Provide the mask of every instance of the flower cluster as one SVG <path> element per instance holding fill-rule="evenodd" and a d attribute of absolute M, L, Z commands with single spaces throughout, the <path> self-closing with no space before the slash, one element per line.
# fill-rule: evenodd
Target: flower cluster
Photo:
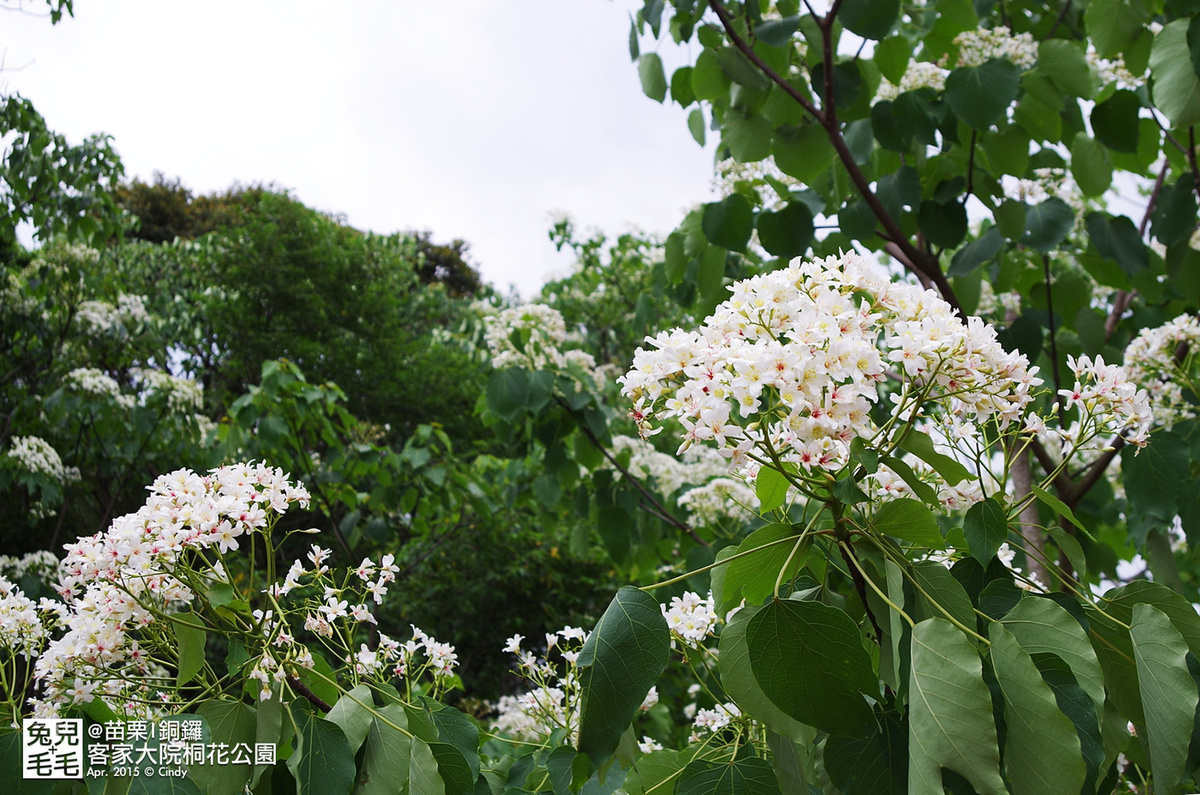
<path fill-rule="evenodd" d="M 486 341 L 492 354 L 492 366 L 498 369 L 506 367 L 521 366 L 536 370 L 560 366 L 562 362 L 560 348 L 566 338 L 566 329 L 562 315 L 551 307 L 540 304 L 526 304 L 518 307 L 504 309 L 497 314 L 485 318 Z"/>
<path fill-rule="evenodd" d="M 145 307 L 145 296 L 121 294 L 118 298 L 116 305 L 101 300 L 90 300 L 81 302 L 76 311 L 75 320 L 85 334 L 95 337 L 114 336 L 124 336 L 141 324 L 149 320 L 149 315 Z"/>
<path fill-rule="evenodd" d="M 57 451 L 45 440 L 35 436 L 13 437 L 10 449 L 7 454 L 22 469 L 30 473 L 44 475 L 53 480 L 63 483 L 75 482 L 80 479 L 79 469 L 72 467 L 65 467 Z"/>
<path fill-rule="evenodd" d="M 1040 380 L 1023 355 L 1004 351 L 993 328 L 975 317 L 962 322 L 936 293 L 907 284 L 890 282 L 854 253 L 802 263 L 734 284 L 732 297 L 718 307 L 698 331 L 675 330 L 647 339 L 653 348 L 636 351 L 633 368 L 620 381 L 633 404 L 632 414 L 643 437 L 659 432 L 654 422 L 677 416 L 685 430 L 681 451 L 698 442 L 713 444 L 730 462 L 730 470 L 746 477 L 754 477 L 761 462 L 796 466 L 804 477 L 820 470 L 837 471 L 848 463 L 850 442 L 859 437 L 880 444 L 896 423 L 933 409 L 976 423 L 994 422 L 1003 429 L 1022 417 Z M 883 429 L 871 417 L 871 407 L 881 401 L 879 385 L 891 367 L 898 385 L 889 397 L 896 407 Z"/>
<path fill-rule="evenodd" d="M 721 524 L 725 521 L 744 521 L 748 513 L 756 513 L 760 504 L 756 493 L 742 480 L 730 477 L 723 477 L 711 480 L 703 485 L 689 490 L 679 497 L 677 504 L 688 511 L 687 524 L 695 529 Z"/>
<path fill-rule="evenodd" d="M 58 617 L 63 604 L 46 599 L 36 602 L 28 597 L 6 577 L 0 575 L 0 653 L 0 661 L 17 654 L 29 659 L 37 656 L 48 636 L 48 627 L 41 613 L 48 613 Z"/>
<path fill-rule="evenodd" d="M 497 714 L 492 727 L 517 739 L 534 741 L 544 739 L 557 732 L 562 732 L 567 742 L 573 742 L 579 727 L 581 692 L 576 666 L 579 654 L 590 634 L 580 628 L 566 627 L 557 632 L 545 634 L 546 653 L 542 658 L 521 647 L 523 636 L 516 635 L 509 639 L 503 650 L 517 656 L 517 672 L 530 686 L 530 690 L 515 696 L 502 696 L 496 706 Z M 558 660 L 551 660 L 551 654 L 556 654 Z M 658 694 L 652 689 L 655 702 Z"/>
<path fill-rule="evenodd" d="M 1195 416 L 1195 402 L 1198 396 L 1191 381 L 1188 364 L 1200 345 L 1200 323 L 1194 316 L 1184 314 L 1159 327 L 1143 329 L 1127 346 L 1124 353 L 1124 365 L 1130 381 L 1147 391 L 1157 424 L 1169 429 L 1176 423 Z M 1185 385 L 1190 393 L 1185 393 Z"/>
<path fill-rule="evenodd" d="M 1038 47 L 1031 33 L 1014 34 L 1006 27 L 1001 26 L 991 29 L 980 28 L 962 32 L 955 37 L 954 43 L 959 49 L 957 64 L 961 67 L 976 67 L 993 58 L 1006 58 L 1023 71 L 1030 69 L 1038 62 Z"/>
<path fill-rule="evenodd" d="M 711 593 L 705 599 L 693 592 L 687 592 L 681 597 L 673 597 L 670 606 L 659 605 L 672 636 L 673 641 L 682 643 L 696 649 L 705 639 L 714 635 L 714 630 L 719 620 L 715 610 L 714 598 Z"/>
<path fill-rule="evenodd" d="M 90 701 L 97 686 L 107 695 L 119 694 L 128 700 L 125 708 L 134 712 L 159 697 L 146 683 L 148 646 L 169 659 L 179 650 L 163 632 L 172 622 L 160 620 L 166 613 L 197 600 L 197 591 L 231 585 L 220 556 L 237 548 L 246 535 L 266 527 L 292 505 L 307 506 L 310 494 L 302 487 L 291 484 L 284 472 L 262 465 L 235 465 L 219 468 L 204 477 L 185 469 L 161 476 L 149 487 L 150 495 L 142 509 L 115 520 L 107 531 L 67 544 L 58 591 L 69 606 L 63 635 L 49 643 L 34 671 L 42 687 L 45 701 L 35 702 L 35 711 L 52 716 L 65 703 Z"/>
<path fill-rule="evenodd" d="M 929 88 L 939 92 L 944 90 L 946 77 L 950 74 L 941 64 L 927 61 L 910 61 L 898 85 L 893 84 L 885 78 L 881 82 L 874 101 L 893 100 L 902 93 L 913 91 L 923 88 Z"/>
<path fill-rule="evenodd" d="M 138 381 L 142 389 L 149 395 L 163 396 L 172 410 L 186 412 L 201 408 L 203 400 L 202 385 L 191 379 L 174 376 L 159 370 L 143 368 L 134 368 L 131 372 Z"/>
<path fill-rule="evenodd" d="M 1064 429 L 1048 429 L 1035 417 L 1031 417 L 1031 426 L 1050 448 L 1066 458 L 1078 453 L 1093 452 L 1108 449 L 1118 437 L 1140 448 L 1147 444 L 1153 417 L 1149 394 L 1130 380 L 1124 369 L 1116 365 L 1107 365 L 1099 355 L 1094 361 L 1088 356 L 1068 357 L 1068 366 L 1077 379 L 1071 388 L 1059 390 L 1064 409 L 1079 408 L 1079 417 Z"/>

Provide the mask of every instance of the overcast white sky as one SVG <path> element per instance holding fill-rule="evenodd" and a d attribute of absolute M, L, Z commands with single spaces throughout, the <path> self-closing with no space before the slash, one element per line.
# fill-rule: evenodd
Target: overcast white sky
<path fill-rule="evenodd" d="M 339 3 L 292 0 L 75 0 L 76 16 L 52 27 L 46 19 L 0 11 L 0 36 L 5 66 L 0 87 L 30 98 L 51 126 L 74 142 L 95 131 L 111 134 L 130 176 L 149 180 L 156 169 L 202 194 L 240 183 L 274 182 L 313 208 L 344 215 L 356 227 L 381 232 L 428 228 L 436 240 L 465 239 L 485 278 L 504 291 L 510 283 L 530 297 L 547 277 L 567 272 L 571 259 L 555 252 L 546 235 L 551 211 L 567 211 L 579 225 L 618 233 L 632 226 L 665 233 L 678 224 L 686 207 L 711 199 L 711 149 L 701 150 L 688 135 L 683 110 L 645 98 L 627 50 L 629 15 L 641 0 L 360 0 Z M 680 54 L 662 52 L 669 70 Z"/>

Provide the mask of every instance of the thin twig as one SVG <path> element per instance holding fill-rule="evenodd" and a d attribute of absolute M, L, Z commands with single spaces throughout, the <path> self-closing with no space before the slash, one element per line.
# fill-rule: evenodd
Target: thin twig
<path fill-rule="evenodd" d="M 1069 11 L 1072 4 L 1072 0 L 1065 0 L 1059 13 L 1055 21 L 1050 30 L 1046 34 L 1045 39 L 1050 39 L 1064 20 Z"/>

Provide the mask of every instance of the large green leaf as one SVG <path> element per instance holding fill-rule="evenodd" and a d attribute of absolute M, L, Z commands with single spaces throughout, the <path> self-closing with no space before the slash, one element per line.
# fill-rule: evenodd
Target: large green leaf
<path fill-rule="evenodd" d="M 776 164 L 782 172 L 795 178 L 806 185 L 814 182 L 818 176 L 827 170 L 835 155 L 835 151 L 824 128 L 817 124 L 809 124 L 796 127 L 783 127 L 776 131 L 772 145 L 772 152 Z"/>
<path fill-rule="evenodd" d="M 878 699 L 878 681 L 856 625 L 844 611 L 813 601 L 774 600 L 751 618 L 746 634 L 753 674 L 763 692 L 784 712 L 802 722 L 838 735 L 863 737 L 873 723 L 872 711 L 863 695 Z"/>
<path fill-rule="evenodd" d="M 1149 252 L 1137 228 L 1129 217 L 1124 215 L 1113 217 L 1099 211 L 1090 213 L 1084 221 L 1091 241 L 1102 257 L 1115 261 L 1127 275 L 1132 276 L 1149 267 Z"/>
<path fill-rule="evenodd" d="M 1084 195 L 1089 196 L 1100 196 L 1111 186 L 1113 166 L 1109 152 L 1105 147 L 1085 133 L 1081 132 L 1076 135 L 1071 145 L 1071 172 Z"/>
<path fill-rule="evenodd" d="M 957 117 L 969 126 L 982 130 L 1003 119 L 1008 106 L 1017 98 L 1020 86 L 1020 74 L 1016 66 L 1006 59 L 994 58 L 977 67 L 960 67 L 952 71 L 945 81 L 946 100 Z"/>
<path fill-rule="evenodd" d="M 611 756 L 646 695 L 666 667 L 670 652 L 670 633 L 656 599 L 631 585 L 620 589 L 597 624 L 581 652 L 577 662 L 580 672 L 582 699 L 578 747 L 598 765 Z"/>
<path fill-rule="evenodd" d="M 808 744 L 815 738 L 816 730 L 803 724 L 785 713 L 770 700 L 762 690 L 754 676 L 746 634 L 750 619 L 760 611 L 761 607 L 748 607 L 736 613 L 720 634 L 718 664 L 722 685 L 726 692 L 742 711 L 774 731 L 796 742 Z"/>
<path fill-rule="evenodd" d="M 1136 604 L 1132 611 L 1133 622 L 1130 630 L 1137 669 L 1139 687 L 1145 713 L 1147 738 L 1156 792 L 1180 793 L 1180 781 L 1183 776 L 1193 729 L 1198 698 L 1197 687 L 1189 672 L 1187 664 L 1187 645 L 1163 612 L 1149 604 Z"/>
<path fill-rule="evenodd" d="M 374 718 L 366 706 L 372 704 L 371 690 L 365 685 L 360 684 L 344 695 L 335 703 L 326 718 L 341 727 L 353 753 L 356 753 L 367 736 Z"/>
<path fill-rule="evenodd" d="M 900 716 L 894 712 L 886 712 L 877 716 L 877 727 L 869 737 L 862 739 L 831 737 L 826 742 L 823 758 L 830 779 L 843 795 L 905 795 L 907 788 L 908 745 L 906 728 Z"/>
<path fill-rule="evenodd" d="M 354 784 L 356 771 L 354 755 L 340 727 L 303 709 L 293 707 L 292 713 L 299 726 L 298 744 L 294 752 L 287 760 L 287 766 L 296 780 L 298 795 L 345 795 L 350 792 Z"/>
<path fill-rule="evenodd" d="M 779 786 L 771 766 L 766 760 L 756 757 L 747 757 L 731 761 L 727 764 L 697 760 L 690 763 L 683 771 L 675 791 L 676 795 L 780 795 Z"/>
<path fill-rule="evenodd" d="M 870 525 L 876 531 L 926 547 L 943 548 L 945 543 L 933 514 L 925 504 L 913 499 L 905 498 L 886 502 L 871 516 Z"/>
<path fill-rule="evenodd" d="M 983 679 L 981 661 L 975 648 L 965 635 L 944 619 L 932 618 L 917 624 L 912 631 L 909 689 L 909 793 L 942 792 L 941 767 L 951 769 L 967 779 L 980 795 L 1007 795 L 1007 789 L 1000 775 L 998 742 L 989 690 Z"/>
<path fill-rule="evenodd" d="M 178 615 L 172 623 L 177 642 L 178 666 L 176 680 L 177 686 L 182 686 L 190 682 L 201 670 L 205 662 L 205 647 L 208 633 L 203 629 L 204 624 L 202 619 L 194 613 L 189 612 Z"/>
<path fill-rule="evenodd" d="M 891 30 L 899 14 L 900 6 L 899 0 L 844 0 L 839 9 L 838 20 L 849 31 L 863 38 L 876 40 L 883 39 Z"/>
<path fill-rule="evenodd" d="M 783 506 L 790 483 L 784 474 L 774 467 L 762 467 L 755 480 L 755 491 L 760 504 L 760 511 L 765 514 Z"/>
<path fill-rule="evenodd" d="M 803 551 L 796 551 L 794 543 L 777 543 L 732 561 L 728 566 L 724 581 L 724 599 L 726 603 L 739 602 L 743 597 L 751 605 L 760 603 L 773 592 L 781 571 L 787 564 L 787 569 L 783 574 L 783 582 L 795 576 L 804 560 Z M 799 533 L 791 524 L 777 523 L 756 530 L 738 545 L 738 553 L 749 552 L 764 545 L 790 538 L 798 540 Z"/>
<path fill-rule="evenodd" d="M 933 561 L 922 561 L 912 564 L 912 573 L 915 584 L 919 589 L 917 600 L 917 614 L 921 619 L 937 617 L 941 618 L 947 613 L 967 628 L 975 625 L 975 613 L 969 597 L 965 589 L 943 565 Z"/>
<path fill-rule="evenodd" d="M 1141 103 L 1136 94 L 1129 90 L 1119 90 L 1107 99 L 1095 105 L 1090 117 L 1093 130 L 1097 139 L 1108 148 L 1118 152 L 1137 153 L 1139 137 L 1139 115 Z"/>
<path fill-rule="evenodd" d="M 1075 212 L 1061 198 L 1052 197 L 1029 209 L 1026 215 L 1025 231 L 1020 243 L 1041 253 L 1047 253 L 1057 247 L 1067 236 L 1075 222 Z"/>
<path fill-rule="evenodd" d="M 375 710 L 383 717 L 372 716 L 362 752 L 362 762 L 359 769 L 354 795 L 391 795 L 405 790 L 409 781 L 409 766 L 412 750 L 410 737 L 385 723 L 383 719 L 402 728 L 408 726 L 404 708 L 397 704 L 389 704 Z"/>
<path fill-rule="evenodd" d="M 1143 29 L 1136 13 L 1129 4 L 1121 0 L 1092 0 L 1088 3 L 1084 16 L 1088 33 L 1100 57 L 1110 59 L 1122 52 Z"/>
<path fill-rule="evenodd" d="M 1003 507 L 995 498 L 989 497 L 983 501 L 972 505 L 964 518 L 963 527 L 965 539 L 973 557 L 985 567 L 1008 537 L 1007 517 Z"/>
<path fill-rule="evenodd" d="M 1003 624 L 997 623 L 990 626 L 991 658 L 1000 690 L 1003 695 L 1006 732 L 1004 752 L 1004 767 L 1014 795 L 1078 795 L 1086 776 L 1086 766 L 1082 758 L 1080 741 L 1074 725 L 1058 707 L 1054 694 L 1044 681 L 1030 656 Z"/>
<path fill-rule="evenodd" d="M 1152 96 L 1154 103 L 1170 120 L 1172 127 L 1183 127 L 1200 123 L 1200 78 L 1193 67 L 1187 40 L 1187 32 L 1190 20 L 1183 17 L 1168 23 L 1155 37 L 1149 61 L 1152 80 Z"/>
<path fill-rule="evenodd" d="M 660 103 L 664 101 L 668 89 L 662 62 L 660 56 L 656 53 L 642 53 L 638 59 L 638 68 L 642 89 L 646 96 Z"/>
<path fill-rule="evenodd" d="M 909 430 L 904 436 L 899 445 L 903 449 L 913 454 L 929 465 L 950 485 L 955 485 L 965 480 L 975 480 L 974 476 L 970 472 L 962 463 L 951 457 L 936 450 L 933 440 L 929 435 L 917 430 Z"/>
<path fill-rule="evenodd" d="M 731 110 L 722 118 L 722 141 L 728 148 L 733 158 L 739 162 L 753 162 L 765 159 L 770 155 L 773 132 L 773 126 L 767 118 L 758 114 L 743 115 L 739 112 Z"/>
<path fill-rule="evenodd" d="M 222 743 L 231 748 L 242 743 L 253 749 L 256 742 L 257 720 L 256 710 L 240 702 L 223 699 L 214 699 L 203 702 L 196 710 L 196 714 L 203 718 L 209 730 L 210 744 Z M 254 772 L 253 766 L 204 764 L 189 766 L 189 777 L 211 795 L 236 795 L 242 791 Z"/>
<path fill-rule="evenodd" d="M 430 745 L 419 737 L 414 737 L 410 739 L 409 772 L 409 795 L 446 795 L 446 788 L 439 771 L 438 765 Z"/>
<path fill-rule="evenodd" d="M 805 253 L 812 240 L 814 232 L 813 215 L 807 206 L 800 202 L 794 202 L 778 212 L 764 211 L 759 213 L 756 223 L 761 244 L 772 255 L 785 259 L 790 259 Z"/>
<path fill-rule="evenodd" d="M 1102 718 L 1105 695 L 1103 673 L 1095 651 L 1082 627 L 1063 607 L 1051 599 L 1039 598 L 1021 599 L 1001 621 L 1025 651 L 1032 656 L 1047 653 L 1055 654 L 1067 664 L 1079 685 L 1093 702 L 1093 711 L 1098 722 Z"/>
<path fill-rule="evenodd" d="M 1092 74 L 1083 49 L 1069 39 L 1046 39 L 1040 43 L 1037 65 L 1038 70 L 1047 76 L 1061 89 L 1069 95 L 1086 99 L 1091 98 L 1094 89 Z"/>
<path fill-rule="evenodd" d="M 753 211 L 748 199 L 740 193 L 733 193 L 721 201 L 704 205 L 702 227 L 705 236 L 710 243 L 732 251 L 744 251 L 753 229 Z"/>

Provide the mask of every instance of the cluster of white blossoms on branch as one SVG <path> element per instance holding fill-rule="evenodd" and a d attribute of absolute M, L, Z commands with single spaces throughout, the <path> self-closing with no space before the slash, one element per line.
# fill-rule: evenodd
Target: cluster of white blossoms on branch
<path fill-rule="evenodd" d="M 1200 344 L 1200 322 L 1194 316 L 1184 314 L 1159 327 L 1143 329 L 1127 346 L 1124 353 L 1124 365 L 1130 381 L 1147 391 L 1157 425 L 1170 429 L 1175 423 L 1195 417 L 1196 384 L 1192 383 L 1189 363 L 1193 361 Z M 1191 395 L 1186 394 L 1184 388 L 1185 382 Z"/>
<path fill-rule="evenodd" d="M 994 422 L 1003 429 L 1022 418 L 1040 380 L 1023 355 L 1004 351 L 993 328 L 974 317 L 964 323 L 935 292 L 891 281 L 855 253 L 804 262 L 734 284 L 733 293 L 697 331 L 677 329 L 646 339 L 653 347 L 636 351 L 633 367 L 620 381 L 634 404 L 632 415 L 644 437 L 659 432 L 656 422 L 676 417 L 685 429 L 681 450 L 699 442 L 713 444 L 730 462 L 731 471 L 753 477 L 762 461 L 794 465 L 803 473 L 840 470 L 848 461 L 850 444 L 856 437 L 879 442 L 887 432 L 872 419 L 872 407 L 880 402 L 880 382 L 894 376 L 892 419 L 907 421 L 917 412 L 943 412 L 973 423 Z"/>
<path fill-rule="evenodd" d="M 99 300 L 82 301 L 77 308 L 74 320 L 84 334 L 95 337 L 124 336 L 151 318 L 145 307 L 146 297 L 139 295 L 120 294 L 115 304 Z"/>
<path fill-rule="evenodd" d="M 129 700 L 123 708 L 134 713 L 159 697 L 147 683 L 149 649 L 170 660 L 179 651 L 165 631 L 170 622 L 159 619 L 196 601 L 196 590 L 231 584 L 219 556 L 237 548 L 242 540 L 294 505 L 306 507 L 311 497 L 302 486 L 293 485 L 282 471 L 262 465 L 241 464 L 218 468 L 204 477 L 186 469 L 158 477 L 149 488 L 150 496 L 139 511 L 116 519 L 107 531 L 67 544 L 57 591 L 70 608 L 63 619 L 65 633 L 49 643 L 35 665 L 35 674 L 43 690 L 44 701 L 34 701 L 36 714 L 54 715 L 63 704 L 91 701 L 98 686 L 105 695 L 119 694 Z"/>
<path fill-rule="evenodd" d="M 552 369 L 564 369 L 573 362 L 590 372 L 596 368 L 594 358 L 582 350 L 561 350 L 567 339 L 567 332 L 562 314 L 548 305 L 533 303 L 505 309 L 494 315 L 484 318 L 487 345 L 492 354 L 492 366 L 497 369 L 509 367 L 522 367 L 533 370 Z"/>
<path fill-rule="evenodd" d="M 31 473 L 43 475 L 53 480 L 63 483 L 77 482 L 81 477 L 78 468 L 64 466 L 61 457 L 52 445 L 39 436 L 12 437 L 11 446 L 7 455 L 19 468 Z"/>
<path fill-rule="evenodd" d="M 981 28 L 960 32 L 954 39 L 954 43 L 959 49 L 957 65 L 961 67 L 976 67 L 993 58 L 1006 58 L 1023 71 L 1030 69 L 1038 62 L 1038 46 L 1031 33 L 1013 34 L 1009 28 L 1001 26 L 990 29 Z"/>
<path fill-rule="evenodd" d="M 1118 437 L 1139 448 L 1146 445 L 1155 418 L 1147 391 L 1138 387 L 1122 367 L 1105 363 L 1102 357 L 1068 356 L 1068 366 L 1076 378 L 1072 387 L 1058 391 L 1064 409 L 1078 408 L 1078 415 L 1064 428 L 1047 428 L 1040 417 L 1031 416 L 1026 426 L 1036 431 L 1048 449 L 1062 459 L 1081 454 L 1093 454 L 1109 449 Z"/>

